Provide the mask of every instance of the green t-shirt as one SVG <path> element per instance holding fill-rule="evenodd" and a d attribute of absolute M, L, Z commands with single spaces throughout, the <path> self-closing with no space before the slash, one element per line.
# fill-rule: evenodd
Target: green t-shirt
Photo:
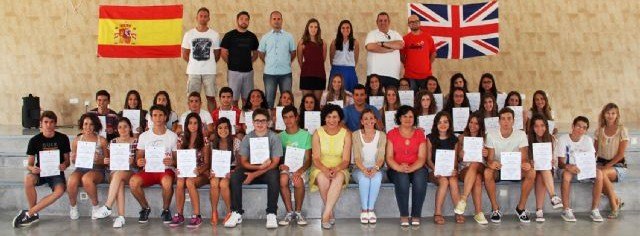
<path fill-rule="evenodd" d="M 286 146 L 290 146 L 303 149 L 308 150 L 312 148 L 311 137 L 310 133 L 307 131 L 303 129 L 299 129 L 297 133 L 293 134 L 289 134 L 285 131 L 280 132 L 279 135 L 280 136 L 283 147 L 283 152 L 286 156 Z M 284 155 L 283 157 L 281 162 L 284 163 Z"/>

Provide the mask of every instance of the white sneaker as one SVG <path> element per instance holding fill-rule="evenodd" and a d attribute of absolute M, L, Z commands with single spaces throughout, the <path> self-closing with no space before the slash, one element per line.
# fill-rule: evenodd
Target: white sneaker
<path fill-rule="evenodd" d="M 551 199 L 552 208 L 555 209 L 559 209 L 564 207 L 561 198 L 557 196 L 553 196 Z"/>
<path fill-rule="evenodd" d="M 545 220 L 543 210 L 540 209 L 535 212 L 536 218 L 536 222 L 545 222 Z"/>
<path fill-rule="evenodd" d="M 93 220 L 99 219 L 97 217 L 97 213 L 100 209 L 100 207 L 98 206 L 92 206 L 91 217 L 92 221 Z"/>
<path fill-rule="evenodd" d="M 112 211 L 107 208 L 106 206 L 103 206 L 97 209 L 97 210 L 92 212 L 92 219 L 102 219 L 112 215 Z"/>
<path fill-rule="evenodd" d="M 123 216 L 119 216 L 114 219 L 113 228 L 120 228 L 124 226 L 125 224 L 125 218 Z"/>
<path fill-rule="evenodd" d="M 78 209 L 77 206 L 71 206 L 70 209 L 70 218 L 73 220 L 77 220 L 79 217 Z"/>
<path fill-rule="evenodd" d="M 600 213 L 598 209 L 595 209 L 591 211 L 591 215 L 590 216 L 594 222 L 602 222 L 604 221 L 603 218 Z"/>
<path fill-rule="evenodd" d="M 236 227 L 236 225 L 241 223 L 242 221 L 242 215 L 234 211 L 235 212 L 232 212 L 228 219 L 224 222 L 224 227 L 231 228 Z"/>
<path fill-rule="evenodd" d="M 459 200 L 454 209 L 454 213 L 460 215 L 464 214 L 466 206 L 466 201 L 464 200 Z"/>
<path fill-rule="evenodd" d="M 274 229 L 278 227 L 278 224 L 276 215 L 272 213 L 270 213 L 266 215 L 266 228 L 269 229 Z"/>
<path fill-rule="evenodd" d="M 567 222 L 575 222 L 577 221 L 573 213 L 573 210 L 569 208 L 569 209 L 564 210 L 561 215 L 562 218 Z"/>

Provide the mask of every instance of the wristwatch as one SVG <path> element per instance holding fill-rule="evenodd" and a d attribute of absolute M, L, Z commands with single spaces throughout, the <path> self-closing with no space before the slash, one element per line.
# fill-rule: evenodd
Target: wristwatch
<path fill-rule="evenodd" d="M 385 41 L 381 42 L 381 47 L 386 47 L 384 46 L 384 42 Z"/>
<path fill-rule="evenodd" d="M 376 166 L 375 164 L 374 169 L 378 171 L 380 170 L 380 167 L 377 165 Z"/>

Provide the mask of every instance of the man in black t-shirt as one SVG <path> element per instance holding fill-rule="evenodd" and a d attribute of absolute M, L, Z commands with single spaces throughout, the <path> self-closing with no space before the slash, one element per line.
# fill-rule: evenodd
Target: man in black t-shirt
<path fill-rule="evenodd" d="M 55 131 L 55 127 L 57 122 L 57 117 L 55 113 L 51 111 L 44 111 L 41 116 L 40 120 L 41 132 L 30 139 L 27 150 L 28 160 L 27 170 L 30 172 L 25 176 L 24 183 L 27 201 L 30 209 L 21 211 L 13 220 L 13 227 L 19 227 L 28 226 L 38 221 L 39 217 L 38 212 L 42 210 L 53 203 L 63 195 L 66 187 L 65 177 L 63 172 L 70 164 L 70 143 L 67 135 Z M 56 176 L 56 170 L 52 171 L 43 166 L 41 170 L 41 163 L 50 161 L 51 159 L 44 160 L 43 158 L 55 158 L 57 155 L 59 163 L 58 167 L 59 172 Z M 46 184 L 52 189 L 52 193 L 37 202 L 37 197 L 36 186 L 40 186 Z M 54 174 L 46 177 L 41 176 L 47 173 Z"/>
<path fill-rule="evenodd" d="M 257 59 L 258 55 L 257 51 L 259 42 L 255 34 L 248 30 L 250 16 L 248 12 L 243 11 L 237 14 L 237 25 L 236 29 L 230 31 L 225 34 L 221 42 L 221 57 L 228 65 L 228 82 L 229 86 L 233 91 L 233 105 L 238 107 L 238 102 L 241 98 L 244 104 L 246 96 L 247 98 L 250 91 L 254 89 L 253 78 L 253 71 L 252 64 Z"/>

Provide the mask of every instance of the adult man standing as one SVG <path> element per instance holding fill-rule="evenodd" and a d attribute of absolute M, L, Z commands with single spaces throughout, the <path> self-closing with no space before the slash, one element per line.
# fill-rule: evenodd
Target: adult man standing
<path fill-rule="evenodd" d="M 408 19 L 408 25 L 411 31 L 403 37 L 405 44 L 404 48 L 401 51 L 401 59 L 404 64 L 404 75 L 403 77 L 409 80 L 412 90 L 417 91 L 426 88 L 426 78 L 432 75 L 432 64 L 435 59 L 436 52 L 432 36 L 427 32 L 421 30 L 420 25 L 420 21 L 417 15 L 411 15 Z"/>
<path fill-rule="evenodd" d="M 277 89 L 278 86 L 281 93 L 284 91 L 291 91 L 292 85 L 291 63 L 295 59 L 296 53 L 296 46 L 292 35 L 282 29 L 282 14 L 278 11 L 273 11 L 270 15 L 270 23 L 272 30 L 267 33 L 261 38 L 258 49 L 260 58 L 265 64 L 264 73 L 263 77 L 265 94 L 267 101 L 269 107 L 273 107 Z"/>
<path fill-rule="evenodd" d="M 196 92 L 200 92 L 203 86 L 208 102 L 208 110 L 213 110 L 216 106 L 215 98 L 216 92 L 215 82 L 216 72 L 216 63 L 220 57 L 220 48 L 219 50 L 220 41 L 219 34 L 207 26 L 210 19 L 208 9 L 202 6 L 197 13 L 197 21 L 198 25 L 185 33 L 182 43 L 182 56 L 184 60 L 188 62 L 186 73 L 188 74 L 187 93 Z"/>
<path fill-rule="evenodd" d="M 344 113 L 345 117 L 344 122 L 347 128 L 352 132 L 360 129 L 361 125 L 361 114 L 364 109 L 371 109 L 375 115 L 377 120 L 377 128 L 382 130 L 384 128 L 379 111 L 373 106 L 367 104 L 367 98 L 366 89 L 362 84 L 357 84 L 354 89 L 353 96 L 354 104 L 344 107 Z"/>
<path fill-rule="evenodd" d="M 237 15 L 236 19 L 237 27 L 225 34 L 221 42 L 221 57 L 228 65 L 228 70 L 227 79 L 229 87 L 233 90 L 233 106 L 237 107 L 240 99 L 245 103 L 244 99 L 248 97 L 249 93 L 254 87 L 252 63 L 257 59 L 258 55 L 257 51 L 259 42 L 255 34 L 248 30 L 250 19 L 249 13 L 245 11 L 241 11 Z"/>
<path fill-rule="evenodd" d="M 376 24 L 378 28 L 369 32 L 367 35 L 365 42 L 367 52 L 367 75 L 368 77 L 373 74 L 377 74 L 381 84 L 384 87 L 391 85 L 397 86 L 400 75 L 401 62 L 399 49 L 400 51 L 404 46 L 404 42 L 401 35 L 397 32 L 389 29 L 390 21 L 388 13 L 384 12 L 380 12 L 377 16 Z M 367 86 L 368 82 L 369 78 L 367 78 Z"/>

